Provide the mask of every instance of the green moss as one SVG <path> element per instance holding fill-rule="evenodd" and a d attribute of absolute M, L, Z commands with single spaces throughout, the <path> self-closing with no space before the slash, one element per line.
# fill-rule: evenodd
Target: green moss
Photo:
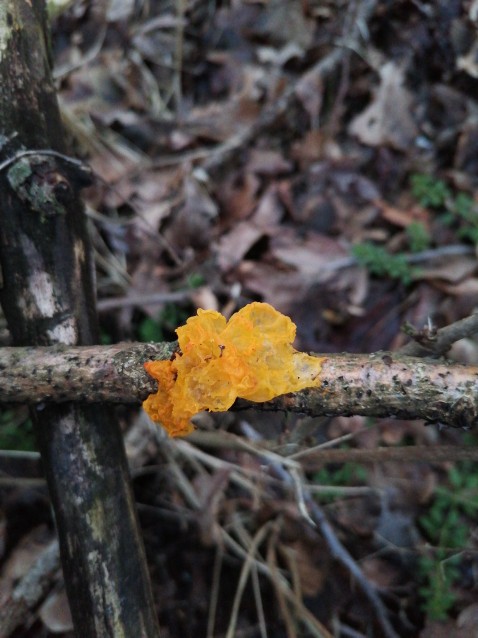
<path fill-rule="evenodd" d="M 20 158 L 12 164 L 10 168 L 7 173 L 7 178 L 9 183 L 13 189 L 16 192 L 23 187 L 26 182 L 32 175 L 32 169 L 30 163 L 27 158 Z"/>

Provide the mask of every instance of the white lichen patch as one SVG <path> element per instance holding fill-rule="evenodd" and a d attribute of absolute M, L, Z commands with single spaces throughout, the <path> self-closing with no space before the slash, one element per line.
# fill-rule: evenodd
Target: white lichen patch
<path fill-rule="evenodd" d="M 6 2 L 0 2 L 0 62 L 3 58 L 4 51 L 7 51 L 9 42 L 12 32 L 12 27 L 7 23 L 9 22 L 8 18 L 10 6 L 10 3 Z"/>
<path fill-rule="evenodd" d="M 52 329 L 47 331 L 47 334 L 51 342 L 56 343 L 61 343 L 69 345 L 73 345 L 77 344 L 78 336 L 76 323 L 73 317 L 69 317 L 62 322 L 58 324 Z"/>
<path fill-rule="evenodd" d="M 44 318 L 53 317 L 58 308 L 57 305 L 53 282 L 48 273 L 44 272 L 34 272 L 28 281 L 28 291 L 34 303 Z"/>
<path fill-rule="evenodd" d="M 84 263 L 86 256 L 85 250 L 85 246 L 82 240 L 81 239 L 77 239 L 74 244 L 74 252 L 75 262 L 82 264 Z"/>
<path fill-rule="evenodd" d="M 86 515 L 86 521 L 91 531 L 91 535 L 94 540 L 100 542 L 105 538 L 106 528 L 104 510 L 103 504 L 98 499 L 90 508 Z"/>

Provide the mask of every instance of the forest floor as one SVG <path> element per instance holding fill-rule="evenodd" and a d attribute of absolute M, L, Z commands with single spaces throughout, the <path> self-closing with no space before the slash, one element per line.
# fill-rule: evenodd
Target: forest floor
<path fill-rule="evenodd" d="M 228 316 L 251 301 L 266 301 L 297 323 L 297 349 L 321 353 L 396 350 L 408 340 L 403 327 L 445 326 L 471 314 L 478 305 L 478 72 L 478 1 L 374 0 L 117 0 L 93 3 L 75 0 L 52 17 L 55 75 L 62 114 L 73 151 L 93 168 L 96 183 L 84 192 L 96 260 L 98 301 L 103 342 L 175 340 L 175 329 L 200 307 L 219 310 Z M 139 409 L 120 410 L 163 638 L 267 638 L 396 636 L 429 638 L 477 636 L 478 616 L 478 467 L 471 462 L 379 461 L 372 455 L 376 447 L 477 445 L 478 433 L 394 419 L 304 417 L 248 411 L 198 417 L 199 430 L 185 439 L 169 439 Z M 16 456 L 0 493 L 3 516 L 0 596 L 6 596 L 53 536 L 49 503 L 34 453 Z M 62 581 L 12 636 L 25 638 L 73 636 Z M 7 406 L 0 412 L 0 447 L 23 449 L 31 445 L 26 409 Z M 371 451 L 369 461 L 322 464 L 301 453 L 318 445 Z M 448 354 L 452 360 L 478 365 L 478 340 L 462 339 Z"/>

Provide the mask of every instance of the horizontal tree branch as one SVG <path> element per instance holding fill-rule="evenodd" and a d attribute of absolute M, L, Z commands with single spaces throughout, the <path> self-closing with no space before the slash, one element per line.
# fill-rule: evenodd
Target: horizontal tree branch
<path fill-rule="evenodd" d="M 397 353 L 380 353 L 371 354 L 328 354 L 323 362 L 320 387 L 282 396 L 260 405 L 260 409 L 299 412 L 313 416 L 330 415 L 363 415 L 379 417 L 393 416 L 405 419 L 423 419 L 429 422 L 439 422 L 456 427 L 469 428 L 475 426 L 478 418 L 478 368 L 455 363 L 410 357 Z M 94 346 L 72 347 L 63 346 L 0 348 L 0 401 L 28 403 L 78 401 L 84 402 L 137 403 L 156 390 L 156 382 L 145 373 L 143 363 L 148 360 L 169 358 L 176 347 L 174 343 L 147 344 L 139 343 L 122 343 L 110 346 Z M 257 405 L 239 399 L 234 407 L 240 409 Z"/>

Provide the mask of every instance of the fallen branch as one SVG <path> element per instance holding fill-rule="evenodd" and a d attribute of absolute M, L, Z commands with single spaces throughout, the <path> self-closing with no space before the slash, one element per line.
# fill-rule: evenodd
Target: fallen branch
<path fill-rule="evenodd" d="M 478 312 L 467 317 L 442 328 L 434 331 L 428 328 L 416 331 L 412 335 L 415 340 L 408 343 L 400 350 L 401 354 L 409 356 L 420 356 L 437 357 L 445 355 L 453 344 L 458 340 L 471 337 L 478 334 Z"/>
<path fill-rule="evenodd" d="M 461 428 L 473 428 L 478 418 L 478 367 L 380 352 L 366 355 L 344 354 L 329 354 L 324 361 L 321 374 L 321 387 L 283 396 L 260 405 L 260 409 L 299 412 L 313 416 L 330 415 L 360 415 L 380 417 L 393 416 L 405 419 L 423 419 L 429 422 L 438 422 Z M 143 369 L 143 362 L 153 359 L 169 359 L 176 344 L 166 343 L 156 344 L 122 343 L 111 346 L 94 346 L 72 347 L 60 346 L 4 348 L 0 350 L 0 402 L 16 402 L 29 403 L 70 401 L 120 403 L 139 403 L 149 394 L 156 391 L 156 384 Z M 251 407 L 251 403 L 240 400 L 234 405 L 236 409 Z"/>
<path fill-rule="evenodd" d="M 57 579 L 60 566 L 60 559 L 58 541 L 53 540 L 42 553 L 27 574 L 20 580 L 11 593 L 0 600 L 0 638 L 5 638 L 11 635 L 16 628 L 23 624 L 28 616 L 33 613 L 49 592 Z"/>

